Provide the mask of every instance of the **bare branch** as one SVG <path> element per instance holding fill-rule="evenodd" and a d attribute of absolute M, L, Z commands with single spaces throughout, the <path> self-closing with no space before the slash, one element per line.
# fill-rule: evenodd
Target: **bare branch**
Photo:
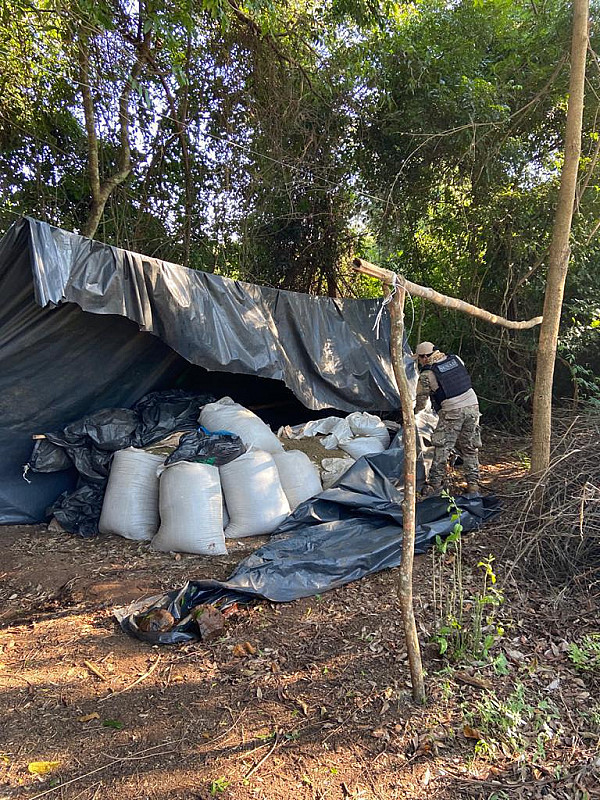
<path fill-rule="evenodd" d="M 529 329 L 542 323 L 542 317 L 536 317 L 526 321 L 515 321 L 509 320 L 461 300 L 441 294 L 430 288 L 413 283 L 396 273 L 377 266 L 359 258 L 355 258 L 353 262 L 353 268 L 357 271 L 379 279 L 390 285 L 397 285 L 414 295 L 421 297 L 443 307 L 461 311 L 493 324 L 512 329 Z"/>

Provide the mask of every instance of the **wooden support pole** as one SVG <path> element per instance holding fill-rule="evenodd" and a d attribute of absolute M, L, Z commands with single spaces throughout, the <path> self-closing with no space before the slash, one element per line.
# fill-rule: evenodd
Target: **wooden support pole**
<path fill-rule="evenodd" d="M 412 295 L 421 297 L 443 307 L 463 312 L 493 324 L 502 326 L 511 329 L 529 329 L 542 323 L 543 317 L 539 316 L 525 321 L 517 321 L 509 320 L 461 300 L 441 294 L 430 288 L 413 283 L 395 272 L 377 266 L 360 258 L 354 258 L 353 267 L 356 271 L 379 279 L 386 284 L 401 286 Z"/>
<path fill-rule="evenodd" d="M 399 568 L 396 586 L 401 609 L 409 666 L 411 674 L 412 696 L 415 703 L 424 703 L 426 698 L 421 655 L 413 604 L 413 570 L 416 527 L 416 427 L 411 388 L 406 374 L 403 355 L 405 290 L 400 286 L 390 300 L 391 334 L 391 351 L 392 363 L 401 401 L 403 423 L 402 427 L 404 451 L 404 498 L 402 504 L 403 522 L 402 560 Z"/>
<path fill-rule="evenodd" d="M 426 701 L 422 663 L 413 605 L 413 571 L 416 528 L 416 428 L 413 397 L 404 366 L 404 304 L 407 291 L 443 307 L 457 310 L 491 323 L 513 329 L 528 329 L 542 323 L 542 316 L 525 321 L 512 321 L 496 315 L 458 299 L 441 294 L 432 289 L 415 284 L 394 272 L 377 266 L 359 258 L 353 260 L 353 268 L 358 272 L 377 278 L 383 282 L 385 296 L 390 295 L 389 285 L 396 288 L 390 299 L 391 337 L 391 360 L 401 402 L 403 422 L 404 468 L 403 532 L 402 558 L 396 587 L 400 603 L 411 677 L 413 700 L 420 703 Z"/>
<path fill-rule="evenodd" d="M 377 278 L 383 282 L 386 296 L 390 294 L 388 287 L 393 286 L 396 290 L 390 299 L 391 337 L 391 357 L 402 409 L 403 425 L 404 465 L 403 534 L 402 558 L 396 587 L 400 603 L 411 677 L 413 700 L 420 703 L 426 701 L 422 663 L 413 605 L 413 572 L 416 525 L 416 428 L 413 397 L 404 366 L 404 304 L 407 291 L 443 307 L 457 310 L 491 323 L 513 329 L 529 329 L 541 323 L 543 318 L 538 317 L 525 321 L 511 321 L 465 302 L 439 293 L 430 288 L 414 284 L 395 272 L 384 269 L 359 258 L 353 260 L 353 268 L 358 272 Z"/>

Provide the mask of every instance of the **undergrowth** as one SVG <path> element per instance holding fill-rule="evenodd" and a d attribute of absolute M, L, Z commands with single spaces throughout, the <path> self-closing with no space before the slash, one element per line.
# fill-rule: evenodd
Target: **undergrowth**
<path fill-rule="evenodd" d="M 477 563 L 477 586 L 469 592 L 465 584 L 462 551 L 462 536 L 461 511 L 453 497 L 447 493 L 442 494 L 448 502 L 448 512 L 454 525 L 450 534 L 445 538 L 438 536 L 432 551 L 433 601 L 435 612 L 435 628 L 432 640 L 438 645 L 440 654 L 455 662 L 487 660 L 492 648 L 505 632 L 496 619 L 497 610 L 504 600 L 502 591 L 497 587 L 497 578 L 493 568 L 494 556 L 490 554 Z"/>

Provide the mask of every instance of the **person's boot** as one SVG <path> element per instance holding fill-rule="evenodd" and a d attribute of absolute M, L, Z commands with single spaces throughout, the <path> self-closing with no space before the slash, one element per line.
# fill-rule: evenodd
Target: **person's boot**
<path fill-rule="evenodd" d="M 480 492 L 480 487 L 478 483 L 474 482 L 468 482 L 467 485 L 466 489 L 466 493 L 467 495 L 474 494 L 479 494 Z"/>

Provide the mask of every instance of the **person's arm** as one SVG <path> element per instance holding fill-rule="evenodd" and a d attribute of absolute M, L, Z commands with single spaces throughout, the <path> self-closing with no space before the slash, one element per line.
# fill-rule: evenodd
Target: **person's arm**
<path fill-rule="evenodd" d="M 426 370 L 420 374 L 417 385 L 415 407 L 413 412 L 418 413 L 425 408 L 429 399 L 431 390 L 430 381 L 430 371 Z"/>

